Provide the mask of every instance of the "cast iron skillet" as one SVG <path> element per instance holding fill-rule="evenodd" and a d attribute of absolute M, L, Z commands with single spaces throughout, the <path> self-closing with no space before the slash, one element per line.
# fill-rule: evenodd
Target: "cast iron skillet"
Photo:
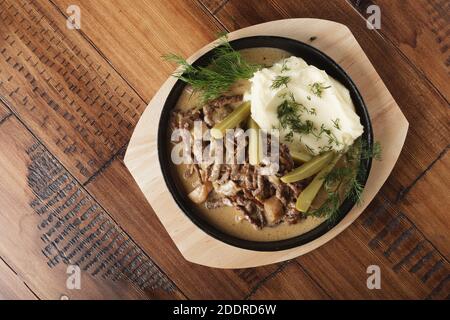
<path fill-rule="evenodd" d="M 210 224 L 197 214 L 196 209 L 180 186 L 176 183 L 177 179 L 172 176 L 168 133 L 170 112 L 175 106 L 186 84 L 178 79 L 170 92 L 164 105 L 159 122 L 158 133 L 158 152 L 161 169 L 167 186 L 175 201 L 183 212 L 200 228 L 209 235 L 227 244 L 246 249 L 261 251 L 279 251 L 299 246 L 310 242 L 326 233 L 330 229 L 340 222 L 355 204 L 349 197 L 343 201 L 337 219 L 331 223 L 326 221 L 307 233 L 288 239 L 276 241 L 262 242 L 245 240 L 226 234 Z M 268 47 L 282 49 L 296 56 L 303 58 L 306 62 L 326 71 L 332 77 L 339 81 L 349 90 L 358 115 L 364 128 L 362 138 L 368 147 L 372 149 L 373 139 L 372 128 L 367 109 L 357 88 L 353 82 L 340 66 L 329 57 L 320 51 L 302 42 L 286 38 L 273 36 L 254 36 L 230 41 L 231 46 L 236 50 L 249 48 Z M 371 159 L 362 159 L 360 166 L 364 173 L 359 178 L 361 184 L 365 186 L 371 166 Z M 193 65 L 202 66 L 208 65 L 212 57 L 212 51 L 209 51 L 195 61 Z"/>

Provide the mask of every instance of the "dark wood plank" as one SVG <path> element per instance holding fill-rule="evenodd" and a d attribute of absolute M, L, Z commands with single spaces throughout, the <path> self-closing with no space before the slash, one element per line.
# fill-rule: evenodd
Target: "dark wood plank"
<path fill-rule="evenodd" d="M 0 188 L 0 255 L 39 297 L 46 299 L 59 299 L 62 294 L 72 299 L 125 298 L 179 298 L 183 297 L 176 287 L 153 262 L 130 238 L 92 197 L 30 133 L 18 121 L 15 117 L 11 117 L 0 125 Z M 68 264 L 81 266 L 81 290 L 70 290 L 66 289 L 67 269 Z"/>
<path fill-rule="evenodd" d="M 258 286 L 253 294 L 249 298 L 253 300 L 266 299 L 280 300 L 303 299 L 301 300 L 312 299 L 316 300 L 319 299 L 329 299 L 329 297 L 325 291 L 320 287 L 308 276 L 300 265 L 295 262 L 288 262 L 286 266 L 272 276 L 267 279 Z"/>
<path fill-rule="evenodd" d="M 111 1 L 96 1 L 82 0 L 77 2 L 82 14 L 82 23 L 81 32 L 86 35 L 107 58 L 121 74 L 125 75 L 127 80 L 148 103 L 163 83 L 174 70 L 173 64 L 163 61 L 162 55 L 172 52 L 179 53 L 185 56 L 189 56 L 203 46 L 215 39 L 220 29 L 213 18 L 205 13 L 196 1 L 187 0 L 157 1 L 135 1 L 131 0 Z M 53 0 L 59 9 L 65 13 L 68 6 L 74 3 L 70 0 Z"/>
<path fill-rule="evenodd" d="M 404 149 L 394 170 L 383 190 L 393 200 L 403 195 L 403 191 L 435 160 L 448 143 L 447 137 L 450 130 L 448 104 L 429 82 L 423 81 L 423 75 L 402 56 L 392 43 L 386 41 L 375 32 L 367 29 L 365 20 L 344 0 L 323 2 L 318 5 L 316 1 L 311 0 L 299 1 L 290 0 L 278 1 L 247 1 L 229 0 L 215 16 L 229 31 L 255 24 L 283 18 L 306 17 L 312 17 L 333 20 L 347 25 L 351 30 L 401 108 L 410 124 L 409 131 Z"/>
<path fill-rule="evenodd" d="M 406 272 L 396 273 L 382 255 L 373 251 L 361 240 L 361 236 L 354 233 L 354 230 L 348 229 L 340 236 L 324 246 L 313 252 L 305 256 L 298 258 L 299 263 L 310 273 L 312 278 L 316 280 L 328 293 L 333 299 L 422 299 L 428 297 L 433 288 L 429 288 L 422 283 L 412 275 Z M 381 271 L 381 290 L 370 290 L 367 286 L 366 282 L 368 277 L 367 268 L 372 265 L 379 266 Z"/>
<path fill-rule="evenodd" d="M 448 101 L 450 100 L 450 86 L 448 80 L 449 75 L 450 57 L 449 53 L 450 43 L 450 3 L 445 0 L 414 0 L 400 1 L 378 0 L 351 0 L 351 3 L 360 11 L 363 16 L 367 17 L 367 7 L 371 5 L 379 5 L 382 19 L 380 32 L 386 39 L 390 41 L 425 75 Z"/>
<path fill-rule="evenodd" d="M 11 113 L 9 111 L 1 102 L 0 104 L 0 122 Z"/>
<path fill-rule="evenodd" d="M 203 1 L 203 3 L 202 3 L 209 12 L 213 14 L 217 13 L 226 3 L 229 0 L 209 0 L 207 1 Z"/>
<path fill-rule="evenodd" d="M 63 15 L 48 1 L 37 2 L 0 0 L 0 27 L 2 31 L 0 39 L 0 99 L 10 108 L 80 181 L 85 181 L 116 153 L 130 138 L 132 130 L 145 106 L 142 100 L 105 61 L 93 47 L 76 31 L 66 28 L 66 21 Z"/>
<path fill-rule="evenodd" d="M 450 221 L 448 211 L 450 204 L 448 181 L 450 181 L 450 156 L 447 148 L 436 162 L 431 169 L 427 171 L 401 203 L 399 207 L 402 211 L 407 212 L 408 216 L 415 225 L 426 234 L 428 239 L 437 247 L 447 260 L 450 260 Z"/>
<path fill-rule="evenodd" d="M 450 274 L 450 265 L 443 255 L 399 209 L 401 205 L 396 205 L 381 197 L 377 197 L 361 217 L 340 235 L 325 245 L 306 255 L 297 259 L 314 280 L 321 285 L 332 298 L 343 299 L 371 299 L 375 298 L 390 299 L 422 299 L 426 298 L 441 299 L 446 297 L 450 292 L 450 285 L 444 282 Z M 377 265 L 381 268 L 382 278 L 382 290 L 369 290 L 366 285 L 367 274 L 366 270 L 369 265 Z"/>
<path fill-rule="evenodd" d="M 395 204 L 380 195 L 357 222 L 349 228 L 361 239 L 370 239 L 367 243 L 368 248 L 377 255 L 384 264 L 397 274 L 398 278 L 415 282 L 417 287 L 422 287 L 426 292 L 426 296 L 421 298 L 443 299 L 450 294 L 450 283 L 445 283 L 450 275 L 450 265 L 443 252 L 448 251 L 448 246 L 436 247 L 432 241 L 435 240 L 432 234 L 424 234 L 419 225 L 415 225 L 414 221 L 407 216 L 403 206 L 404 201 Z M 447 234 L 443 224 L 437 228 Z"/>
<path fill-rule="evenodd" d="M 36 300 L 37 298 L 32 292 L 24 283 L 19 277 L 4 261 L 0 259 L 0 300 Z"/>
<path fill-rule="evenodd" d="M 127 232 L 152 258 L 167 274 L 174 282 L 189 298 L 196 299 L 206 298 L 217 299 L 240 299 L 248 295 L 261 279 L 266 277 L 276 270 L 277 266 L 273 265 L 256 268 L 237 270 L 224 270 L 205 267 L 187 262 L 181 255 L 154 213 L 124 165 L 120 159 L 116 159 L 108 168 L 86 186 L 89 191 Z"/>

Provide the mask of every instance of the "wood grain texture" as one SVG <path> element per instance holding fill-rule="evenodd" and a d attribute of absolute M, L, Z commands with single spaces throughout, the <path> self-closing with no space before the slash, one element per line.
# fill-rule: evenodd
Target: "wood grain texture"
<path fill-rule="evenodd" d="M 443 254 L 413 222 L 402 209 L 401 203 L 394 204 L 381 195 L 374 204 L 372 209 L 356 223 L 352 229 L 360 239 L 370 239 L 366 246 L 380 258 L 386 266 L 396 273 L 398 279 L 404 279 L 406 283 L 415 283 L 415 287 L 425 289 L 426 295 L 419 298 L 434 299 L 443 299 L 450 293 L 450 283 L 446 282 L 450 275 L 450 264 Z"/>
<path fill-rule="evenodd" d="M 144 106 L 143 102 L 139 97 L 78 32 L 67 28 L 65 17 L 47 1 L 36 2 L 0 0 L 0 27 L 2 31 L 0 39 L 0 98 L 62 162 L 81 181 L 85 181 L 127 142 Z"/>
<path fill-rule="evenodd" d="M 295 299 L 299 300 L 320 299 L 328 299 L 330 298 L 326 291 L 322 288 L 313 280 L 309 276 L 300 265 L 294 262 L 288 262 L 281 270 L 263 281 L 248 298 L 254 300 L 265 299 L 280 300 L 290 300 Z"/>
<path fill-rule="evenodd" d="M 211 14 L 215 14 L 216 13 L 225 5 L 228 0 L 210 0 L 208 1 L 203 1 L 202 3 L 205 7 Z"/>
<path fill-rule="evenodd" d="M 11 117 L 0 125 L 0 201 L 2 205 L 0 217 L 0 256 L 7 258 L 8 263 L 36 294 L 42 299 L 59 299 L 62 294 L 72 299 L 127 298 L 145 298 L 182 297 L 173 284 L 133 242 L 107 214 L 58 162 L 18 121 L 15 117 Z M 81 290 L 68 290 L 66 286 L 68 264 L 81 266 Z"/>
<path fill-rule="evenodd" d="M 0 300 L 36 300 L 37 298 L 32 292 L 24 283 L 19 277 L 4 261 L 0 259 Z"/>
<path fill-rule="evenodd" d="M 233 0 L 171 1 L 156 0 L 75 1 L 82 9 L 82 31 L 68 30 L 65 25 L 69 0 L 12 1 L 0 0 L 0 255 L 14 271 L 8 268 L 5 277 L 0 259 L 0 288 L 7 286 L 8 297 L 15 293 L 23 296 L 21 280 L 41 298 L 58 299 L 64 294 L 71 298 L 185 298 L 180 291 L 142 290 L 131 281 L 113 281 L 83 272 L 82 291 L 66 290 L 67 275 L 63 261 L 51 268 L 44 249 L 63 232 L 51 233 L 52 239 L 39 239 L 45 234 L 37 227 L 51 211 L 66 215 L 75 210 L 73 221 L 95 203 L 107 214 L 169 278 L 191 298 L 297 298 L 320 297 L 324 290 L 330 298 L 411 298 L 449 299 L 450 281 L 448 261 L 448 157 L 448 3 L 442 0 L 401 2 L 384 0 L 358 1 L 358 8 L 362 14 L 368 4 L 379 4 L 382 10 L 382 29 L 379 33 L 367 30 L 364 20 L 349 6 L 350 1 L 321 2 L 306 0 L 237 1 Z M 402 109 L 411 124 L 404 151 L 394 172 L 377 198 L 354 224 L 331 243 L 291 263 L 260 268 L 225 271 L 201 267 L 186 262 L 180 255 L 124 168 L 120 156 L 144 107 L 173 69 L 171 65 L 160 61 L 160 54 L 175 52 L 188 56 L 213 39 L 219 30 L 230 30 L 275 19 L 306 16 L 335 20 L 349 26 Z M 57 209 L 74 200 L 68 194 L 55 203 L 39 202 L 30 184 L 30 166 L 35 163 L 35 170 L 53 178 L 52 173 L 31 159 L 34 154 L 35 160 L 52 159 L 63 166 L 75 188 L 71 192 L 79 195 L 88 193 L 93 198 L 82 208 L 73 203 L 71 209 Z M 365 265 L 378 262 L 388 280 L 378 293 L 365 290 Z M 99 258 L 106 255 L 93 255 L 86 238 L 71 236 L 63 241 L 74 240 L 72 248 L 80 247 L 76 257 Z M 56 188 L 58 182 L 48 184 L 58 191 L 68 190 Z M 64 224 L 61 231 L 72 224 Z M 323 268 L 316 268 L 319 260 Z"/>
<path fill-rule="evenodd" d="M 5 117 L 7 117 L 10 113 L 8 109 L 0 102 L 0 122 L 2 122 Z"/>
<path fill-rule="evenodd" d="M 301 266 L 307 270 L 313 279 L 318 282 L 331 297 L 335 299 L 415 299 L 427 296 L 427 291 L 421 287 L 419 283 L 413 279 L 397 275 L 387 265 L 383 263 L 382 259 L 368 249 L 365 243 L 358 238 L 351 230 L 347 230 L 336 239 L 319 249 L 297 259 Z M 367 268 L 371 265 L 376 265 L 380 267 L 381 275 L 381 290 L 370 290 L 367 286 Z"/>
<path fill-rule="evenodd" d="M 162 59 L 162 55 L 173 52 L 188 56 L 204 45 L 214 40 L 220 30 L 214 19 L 203 12 L 196 1 L 188 0 L 167 1 L 163 0 L 142 0 L 136 1 L 118 0 L 114 1 L 106 0 L 82 0 L 77 2 L 82 14 L 82 31 L 108 59 L 118 72 L 125 75 L 129 82 L 144 99 L 148 103 L 167 77 L 173 72 L 173 66 Z M 73 4 L 73 0 L 53 0 L 63 13 L 69 5 Z"/>
<path fill-rule="evenodd" d="M 378 0 L 351 0 L 351 2 L 361 13 L 364 17 L 368 17 L 367 8 L 372 5 L 378 5 L 381 11 L 381 19 L 382 19 L 380 32 L 384 38 L 393 43 L 433 84 L 448 101 L 450 100 L 450 85 L 448 81 L 450 62 L 450 3 L 445 0 L 414 0 L 400 1 Z"/>
<path fill-rule="evenodd" d="M 438 251 L 433 249 L 432 244 L 426 241 L 420 233 L 406 218 L 392 207 L 380 213 L 379 204 L 375 202 L 355 223 L 333 241 L 307 255 L 296 259 L 308 272 L 314 280 L 319 283 L 334 299 L 410 299 L 441 298 L 448 294 L 450 288 L 446 287 L 436 290 L 439 283 L 447 277 L 450 271 L 450 265 L 442 257 Z M 366 270 L 369 265 L 378 265 L 381 270 L 381 290 L 369 290 L 366 285 L 367 275 Z M 411 270 L 411 266 L 420 265 L 422 257 L 429 252 L 433 254 L 431 264 L 442 259 L 442 269 L 438 272 L 430 271 L 433 266 L 425 265 L 419 270 Z M 374 214 L 381 214 L 371 225 L 366 225 L 367 217 Z M 419 244 L 422 251 L 417 251 L 413 256 L 409 253 Z M 428 281 L 423 281 L 422 277 L 429 272 Z M 404 258 L 409 256 L 409 260 Z M 317 268 L 318 264 L 322 268 Z M 409 234 L 404 231 L 408 230 Z"/>
<path fill-rule="evenodd" d="M 352 7 L 344 0 L 322 2 L 318 6 L 317 1 L 309 0 L 300 1 L 288 0 L 260 1 L 249 1 L 229 0 L 216 15 L 217 19 L 230 31 L 259 23 L 278 19 L 302 16 L 309 16 L 336 21 L 344 24 L 349 27 L 402 110 L 410 125 L 404 149 L 398 162 L 383 191 L 393 201 L 403 196 L 405 191 L 415 180 L 438 156 L 448 143 L 448 134 L 450 130 L 450 124 L 448 120 L 450 113 L 447 102 L 438 91 L 428 82 L 423 80 L 423 76 L 414 66 L 410 64 L 391 42 L 384 40 L 377 32 L 367 29 L 366 23 Z"/>
<path fill-rule="evenodd" d="M 125 226 L 127 232 L 143 248 L 189 298 L 194 299 L 208 298 L 215 299 L 242 299 L 251 292 L 258 282 L 276 270 L 277 266 L 273 265 L 258 268 L 235 270 L 224 270 L 209 268 L 187 262 L 182 256 L 152 210 L 144 196 L 137 186 L 121 160 L 117 159 L 103 172 L 94 180 L 88 184 L 87 188 L 100 203 L 104 203 L 106 209 L 120 225 Z M 127 190 L 126 194 L 122 190 Z"/>
<path fill-rule="evenodd" d="M 434 244 L 445 257 L 447 261 L 450 260 L 450 233 L 447 231 L 450 230 L 450 214 L 448 208 L 448 204 L 450 204 L 450 197 L 448 191 L 448 181 L 450 181 L 450 156 L 447 147 L 442 155 L 430 169 L 424 175 L 402 202 L 399 207 L 402 211 L 407 212 L 408 216 L 415 225 L 426 234 L 427 238 Z"/>

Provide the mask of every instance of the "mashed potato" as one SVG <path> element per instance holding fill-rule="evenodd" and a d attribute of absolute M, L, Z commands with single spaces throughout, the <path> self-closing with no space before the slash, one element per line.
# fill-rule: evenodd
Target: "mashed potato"
<path fill-rule="evenodd" d="M 261 69 L 250 79 L 251 85 L 250 91 L 245 94 L 245 100 L 251 101 L 251 115 L 260 128 L 266 130 L 279 129 L 281 141 L 285 143 L 294 150 L 307 151 L 314 155 L 331 150 L 338 151 L 345 150 L 364 132 L 358 116 L 355 112 L 349 92 L 342 84 L 328 76 L 326 72 L 306 63 L 303 59 L 293 56 L 275 63 L 272 67 Z"/>

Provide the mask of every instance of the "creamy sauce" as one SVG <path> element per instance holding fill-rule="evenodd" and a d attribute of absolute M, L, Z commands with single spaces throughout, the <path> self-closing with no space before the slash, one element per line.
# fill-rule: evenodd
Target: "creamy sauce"
<path fill-rule="evenodd" d="M 266 227 L 260 230 L 256 229 L 247 221 L 237 221 L 236 216 L 240 214 L 237 210 L 231 207 L 224 207 L 210 210 L 205 208 L 204 205 L 197 205 L 198 214 L 209 223 L 218 229 L 228 234 L 245 240 L 262 241 L 273 241 L 291 238 L 305 233 L 313 229 L 326 220 L 324 218 L 308 217 L 298 221 L 298 223 L 290 225 L 285 223 L 272 227 Z M 279 49 L 269 48 L 258 48 L 256 49 L 246 49 L 241 51 L 243 57 L 248 61 L 254 63 L 262 64 L 269 66 L 282 59 L 292 55 L 287 52 Z M 198 107 L 200 103 L 195 94 L 193 95 L 189 88 L 186 88 L 180 97 L 175 109 L 183 110 Z M 195 179 L 186 179 L 182 176 L 186 169 L 186 165 L 172 165 L 173 175 L 178 181 L 187 194 L 194 189 Z M 251 84 L 249 81 L 239 81 L 234 85 L 230 91 L 234 94 L 242 94 L 249 91 Z M 316 198 L 312 206 L 314 208 L 318 208 L 325 198 L 325 194 L 322 190 Z M 338 86 L 337 82 L 333 85 Z"/>
<path fill-rule="evenodd" d="M 223 207 L 209 210 L 202 205 L 196 205 L 197 213 L 209 223 L 225 233 L 241 239 L 257 241 L 273 241 L 291 238 L 310 231 L 326 220 L 322 218 L 308 217 L 295 224 L 289 225 L 284 223 L 273 227 L 266 227 L 262 229 L 255 229 L 255 227 L 245 220 L 238 221 L 235 216 L 240 214 L 237 210 L 232 207 Z M 177 179 L 187 193 L 195 188 L 191 185 L 196 181 L 193 179 L 184 179 L 183 174 L 186 168 L 186 165 L 178 165 L 174 167 L 174 172 Z"/>

